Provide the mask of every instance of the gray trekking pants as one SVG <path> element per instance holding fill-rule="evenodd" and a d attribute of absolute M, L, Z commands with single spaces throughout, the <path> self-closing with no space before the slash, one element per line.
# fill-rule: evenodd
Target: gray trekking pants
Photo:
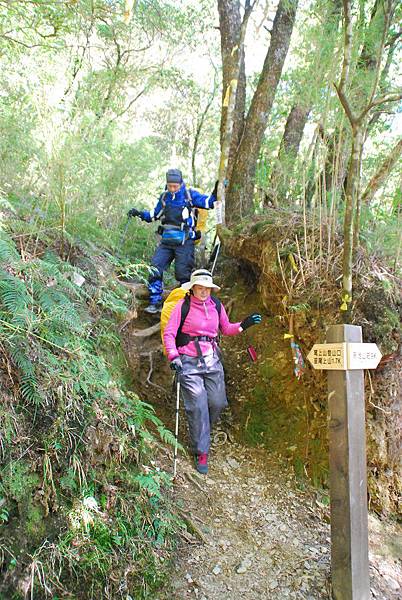
<path fill-rule="evenodd" d="M 218 355 L 215 353 L 204 357 L 205 364 L 199 358 L 181 355 L 183 371 L 180 377 L 181 392 L 187 417 L 193 454 L 208 453 L 210 446 L 210 433 L 212 425 L 218 420 L 222 411 L 227 405 L 223 367 Z"/>

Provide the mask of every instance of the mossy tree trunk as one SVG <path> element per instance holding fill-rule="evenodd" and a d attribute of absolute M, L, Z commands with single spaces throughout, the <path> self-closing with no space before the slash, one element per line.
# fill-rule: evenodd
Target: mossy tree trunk
<path fill-rule="evenodd" d="M 295 19 L 298 0 L 280 0 L 276 13 L 271 34 L 271 41 L 257 87 L 253 97 L 246 119 L 242 136 L 234 158 L 233 165 L 229 169 L 231 175 L 226 196 L 227 220 L 229 225 L 234 225 L 253 211 L 253 205 L 254 185 L 257 161 L 266 127 L 289 46 Z"/>

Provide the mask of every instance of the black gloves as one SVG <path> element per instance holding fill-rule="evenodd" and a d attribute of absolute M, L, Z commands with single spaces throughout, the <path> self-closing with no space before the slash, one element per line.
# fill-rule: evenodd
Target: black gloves
<path fill-rule="evenodd" d="M 260 314 L 255 313 L 251 315 L 250 315 L 243 320 L 240 325 L 243 331 L 256 324 L 258 324 L 261 322 L 262 318 Z"/>
<path fill-rule="evenodd" d="M 213 195 L 217 198 L 218 187 L 219 181 L 217 180 L 214 187 L 211 195 Z"/>
<path fill-rule="evenodd" d="M 127 215 L 129 218 L 132 217 L 137 217 L 141 215 L 141 211 L 139 211 L 135 208 L 133 208 L 128 211 Z"/>
<path fill-rule="evenodd" d="M 180 357 L 177 357 L 171 361 L 170 366 L 171 369 L 176 371 L 177 374 L 181 374 L 181 373 L 183 370 L 183 365 Z"/>

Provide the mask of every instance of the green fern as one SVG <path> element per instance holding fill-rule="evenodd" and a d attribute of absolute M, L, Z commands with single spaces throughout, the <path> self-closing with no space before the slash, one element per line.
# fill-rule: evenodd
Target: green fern
<path fill-rule="evenodd" d="M 160 437 L 163 442 L 169 445 L 174 446 L 176 442 L 175 435 L 162 424 L 158 426 L 157 425 L 157 430 Z M 178 443 L 178 447 L 181 451 L 185 451 L 182 445 Z"/>
<path fill-rule="evenodd" d="M 30 307 L 31 303 L 31 298 L 27 290 L 26 283 L 17 277 L 3 270 L 0 270 L 0 311 L 5 313 L 6 320 L 17 326 L 25 328 L 30 325 L 35 321 L 35 316 Z"/>
<path fill-rule="evenodd" d="M 16 249 L 15 245 L 13 241 L 5 232 L 0 230 L 0 263 L 16 265 L 16 264 L 20 263 L 21 259 L 19 254 Z"/>
<path fill-rule="evenodd" d="M 39 404 L 43 400 L 38 390 L 38 385 L 34 366 L 28 355 L 28 349 L 25 341 L 21 339 L 18 340 L 14 338 L 13 343 L 10 349 L 10 355 L 13 362 L 18 368 L 20 375 L 20 386 L 22 397 L 29 402 Z"/>
<path fill-rule="evenodd" d="M 156 497 L 161 498 L 161 494 L 160 485 L 153 473 L 148 474 L 140 474 L 135 477 L 135 480 L 138 484 L 141 490 L 145 490 L 151 495 Z"/>

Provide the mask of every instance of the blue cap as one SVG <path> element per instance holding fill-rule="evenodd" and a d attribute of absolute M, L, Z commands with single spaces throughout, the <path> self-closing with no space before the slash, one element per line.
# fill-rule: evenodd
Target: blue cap
<path fill-rule="evenodd" d="M 166 179 L 167 183 L 182 183 L 183 180 L 181 171 L 177 169 L 169 169 L 166 174 Z"/>

